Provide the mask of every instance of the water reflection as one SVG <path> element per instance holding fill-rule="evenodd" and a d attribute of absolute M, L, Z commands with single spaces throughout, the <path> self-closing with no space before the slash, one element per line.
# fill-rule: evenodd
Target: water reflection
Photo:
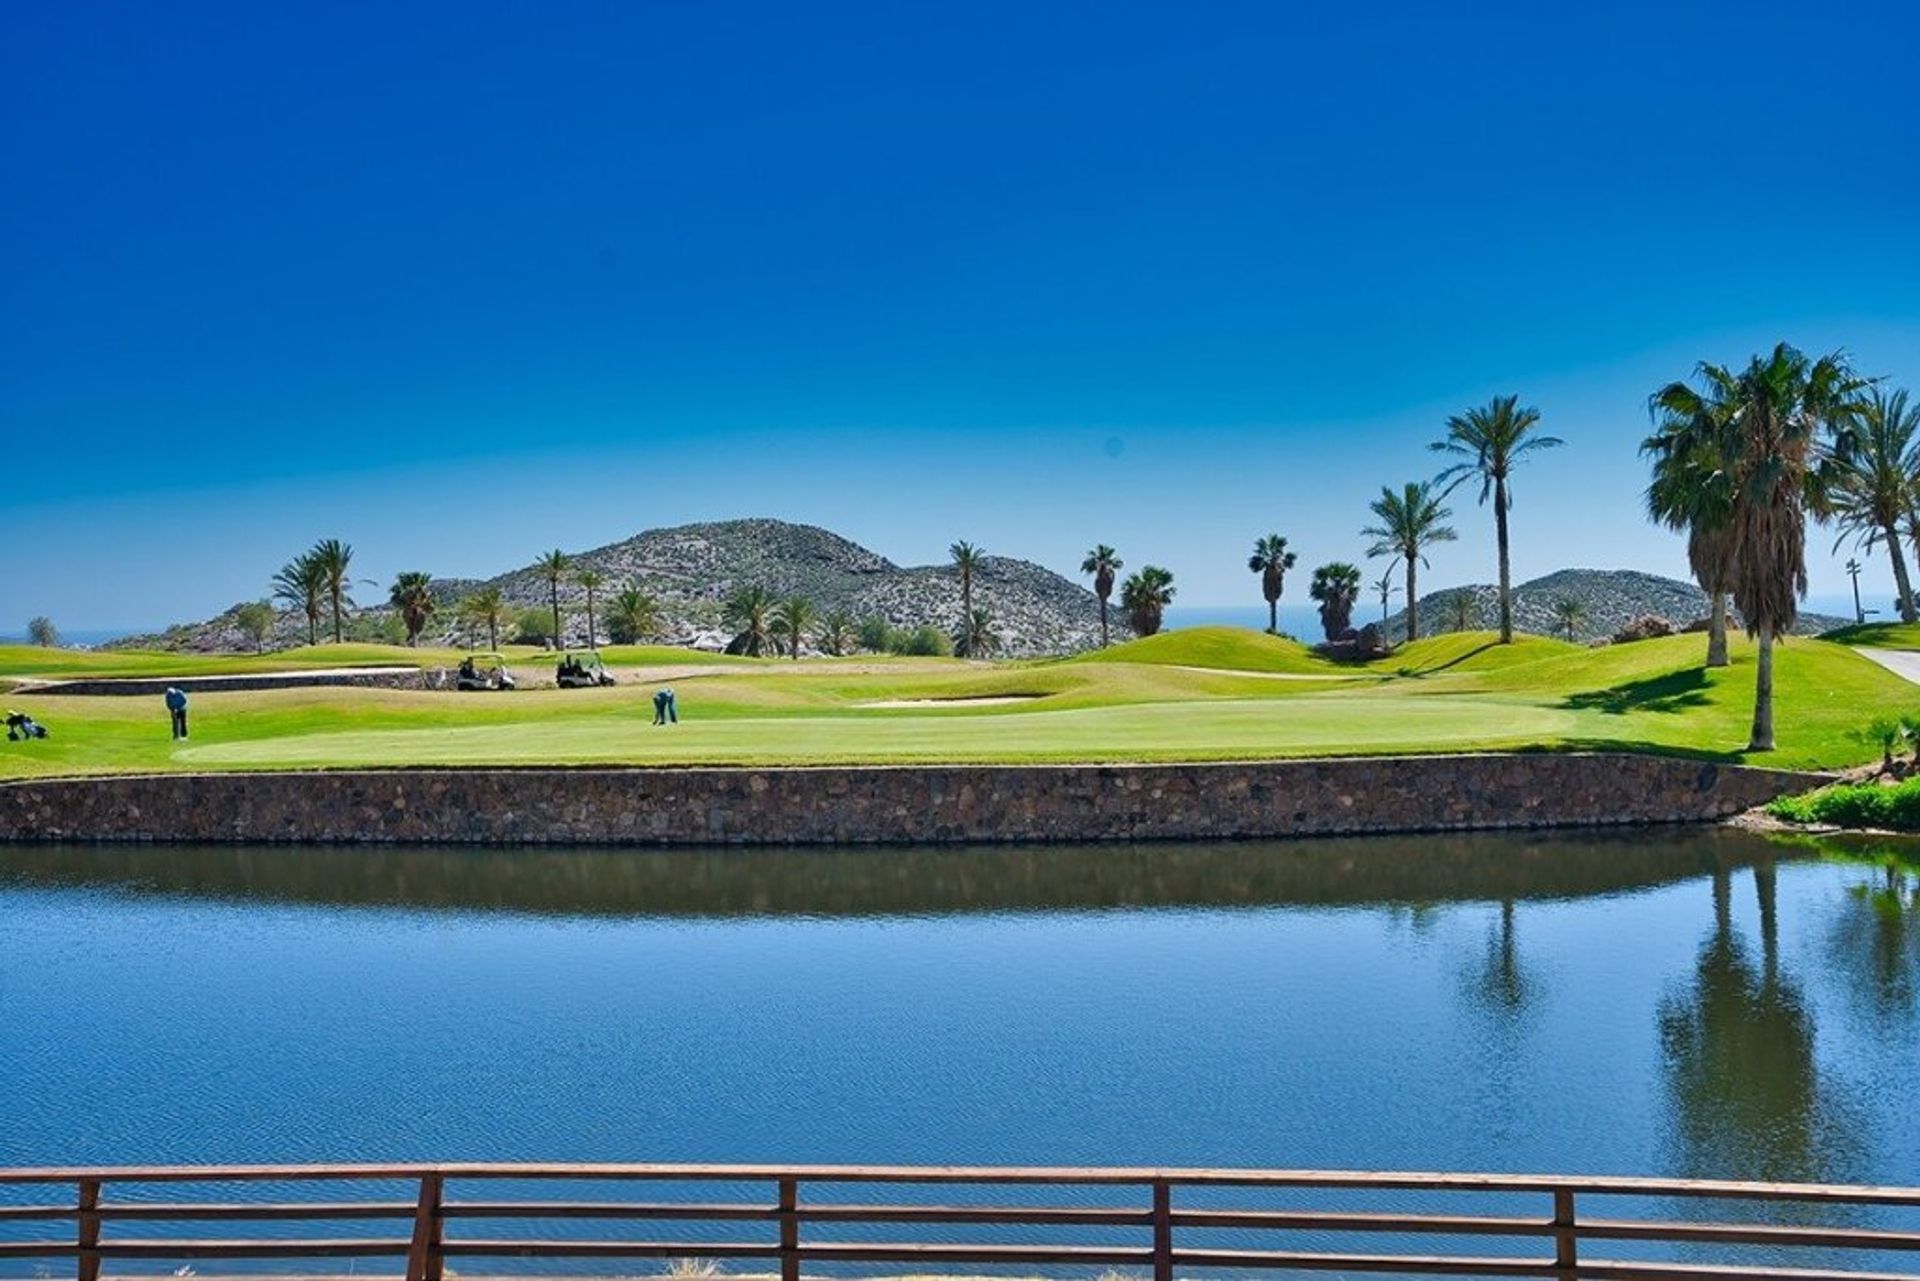
<path fill-rule="evenodd" d="M 1508 1005 L 1524 998 L 1511 940 L 1513 903 L 1609 894 L 1669 884 L 1749 860 L 1767 848 L 1736 832 L 1662 832 L 1656 841 L 1635 833 L 1373 838 L 1309 842 L 1023 847 L 668 850 L 214 846 L 0 846 L 0 876 L 21 884 L 325 904 L 577 914 L 696 916 L 853 916 L 1188 907 L 1392 905 L 1417 930 L 1432 924 L 1441 903 L 1503 902 L 1501 936 L 1489 960 L 1491 989 Z"/>
<path fill-rule="evenodd" d="M 1780 956 L 1777 866 L 1764 859 L 1750 868 L 1758 915 L 1759 956 L 1734 923 L 1732 871 L 1718 868 L 1712 876 L 1713 924 L 1700 948 L 1690 983 L 1662 1000 L 1657 1016 L 1665 1069 L 1674 1169 L 1685 1176 L 1794 1181 L 1845 1181 L 1857 1167 L 1858 1142 L 1839 1096 L 1823 1081 L 1816 1058 L 1814 1021 L 1800 984 L 1783 971 Z"/>

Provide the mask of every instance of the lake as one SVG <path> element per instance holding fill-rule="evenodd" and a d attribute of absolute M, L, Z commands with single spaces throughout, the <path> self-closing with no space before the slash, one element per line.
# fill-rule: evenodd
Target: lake
<path fill-rule="evenodd" d="M 1488 835 L 1193 846 L 643 852 L 159 847 L 0 847 L 0 1165 L 426 1159 L 1232 1165 L 1569 1171 L 1920 1184 L 1920 1128 L 1911 1117 L 1920 1043 L 1920 875 L 1867 846 L 1846 859 L 1740 832 L 1661 830 L 1587 835 Z"/>

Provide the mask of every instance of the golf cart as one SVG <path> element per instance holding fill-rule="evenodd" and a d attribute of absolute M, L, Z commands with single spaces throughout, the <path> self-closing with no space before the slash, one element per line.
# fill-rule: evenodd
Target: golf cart
<path fill-rule="evenodd" d="M 503 691 L 516 689 L 516 685 L 503 656 L 496 652 L 472 653 L 464 656 L 456 672 L 456 689 L 462 691 Z"/>
<path fill-rule="evenodd" d="M 556 684 L 563 689 L 572 689 L 611 686 L 616 683 L 596 649 L 564 650 L 556 669 Z"/>

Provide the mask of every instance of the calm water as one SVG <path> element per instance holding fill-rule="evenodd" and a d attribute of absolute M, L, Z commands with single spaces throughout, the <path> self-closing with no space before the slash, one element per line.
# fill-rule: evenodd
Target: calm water
<path fill-rule="evenodd" d="M 1920 1069 L 1920 876 L 1872 858 L 1849 862 L 1742 834 L 1661 832 L 1606 836 L 1434 838 L 1136 848 L 677 853 L 0 847 L 0 1165 L 423 1158 L 1205 1164 L 1547 1170 L 1920 1183 L 1914 1088 Z"/>

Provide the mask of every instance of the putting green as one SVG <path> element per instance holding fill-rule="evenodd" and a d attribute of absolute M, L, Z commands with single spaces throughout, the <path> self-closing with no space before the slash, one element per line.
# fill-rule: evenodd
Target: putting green
<path fill-rule="evenodd" d="M 542 720 L 536 723 L 409 730 L 346 731 L 186 747 L 172 753 L 175 765 L 190 768 L 564 763 L 684 763 L 952 761 L 1004 759 L 1015 742 L 1021 759 L 1133 760 L 1321 754 L 1362 744 L 1371 752 L 1433 750 L 1449 744 L 1546 741 L 1574 735 L 1583 717 L 1577 712 L 1535 705 L 1462 698 L 1409 696 L 1334 703 L 1317 699 L 1222 700 L 1204 703 L 1106 707 L 1010 714 L 732 717 L 654 728 L 636 705 L 634 716 Z"/>

